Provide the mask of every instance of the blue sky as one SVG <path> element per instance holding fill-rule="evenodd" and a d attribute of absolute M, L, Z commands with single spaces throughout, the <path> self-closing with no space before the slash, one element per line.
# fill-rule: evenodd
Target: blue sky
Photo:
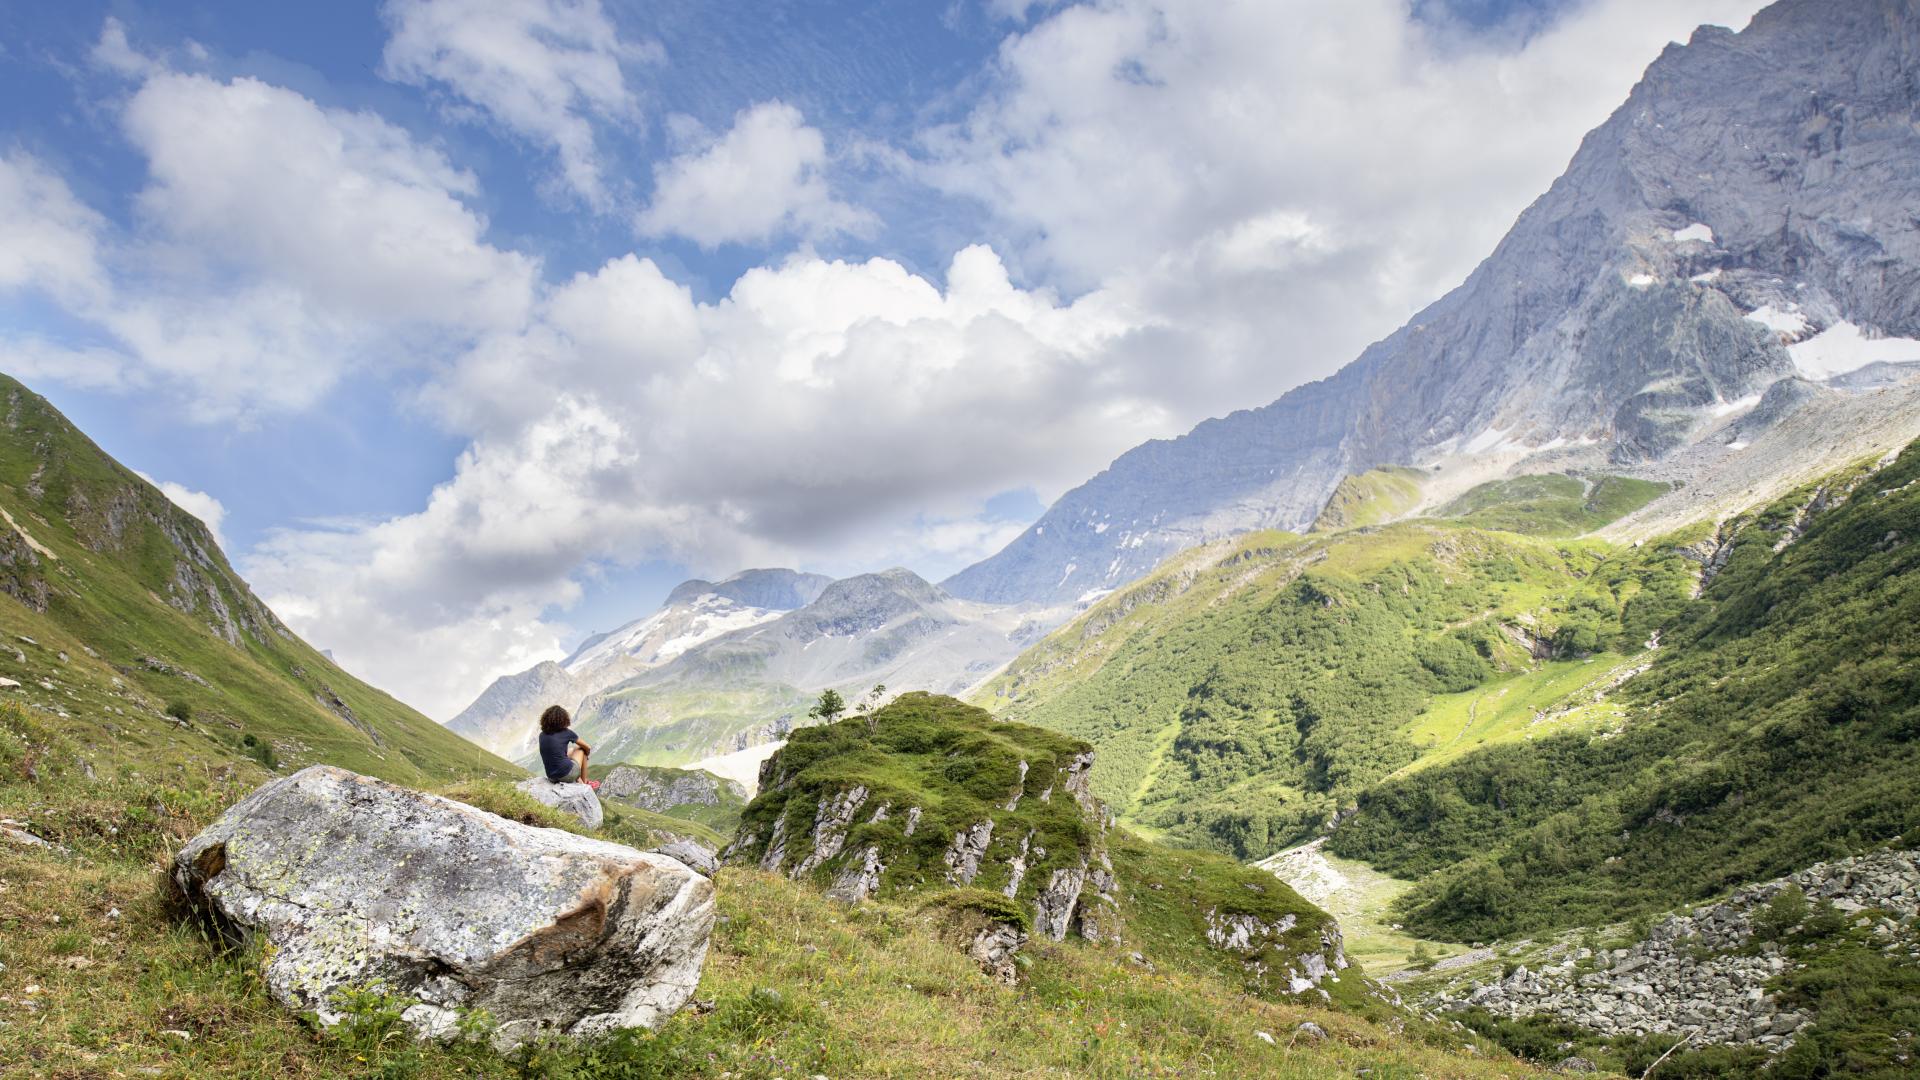
<path fill-rule="evenodd" d="M 0 8 L 0 366 L 48 396 L 109 451 L 217 525 L 235 562 L 294 626 L 345 663 L 444 720 L 488 680 L 646 611 L 679 579 L 777 563 L 841 574 L 902 563 L 936 579 L 992 552 L 1055 497 L 1128 447 L 1327 374 L 1463 277 L 1665 44 L 1704 21 L 1743 25 L 1752 0 L 1502 0 L 1215 3 L 598 3 L 593 0 L 389 0 L 367 4 L 75 3 Z"/>

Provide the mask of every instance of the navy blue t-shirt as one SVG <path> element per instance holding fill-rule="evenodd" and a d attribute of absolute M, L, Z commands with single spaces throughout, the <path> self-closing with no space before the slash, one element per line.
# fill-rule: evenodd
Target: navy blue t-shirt
<path fill-rule="evenodd" d="M 549 780 L 555 782 L 561 782 L 570 770 L 569 748 L 571 743 L 577 741 L 577 736 L 570 728 L 555 732 L 542 732 L 539 737 L 539 747 L 544 769 Z"/>

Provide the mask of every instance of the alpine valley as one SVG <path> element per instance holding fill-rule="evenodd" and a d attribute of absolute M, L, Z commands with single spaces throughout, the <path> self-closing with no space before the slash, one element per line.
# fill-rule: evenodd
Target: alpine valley
<path fill-rule="evenodd" d="M 1661 1075 L 1827 1075 L 1830 1069 L 1903 1075 L 1914 1049 L 1914 910 L 1920 759 L 1915 757 L 1920 433 L 1920 19 L 1909 2 L 1781 0 L 1738 33 L 1709 26 L 1668 50 L 1469 279 L 1329 379 L 1127 454 L 1061 499 L 1003 551 L 935 586 L 897 569 L 751 608 L 722 586 L 688 583 L 662 609 L 562 662 L 499 681 L 453 725 L 522 760 L 525 747 L 483 737 L 525 684 L 578 705 L 583 725 L 634 759 L 670 765 L 721 755 L 754 766 L 791 734 L 820 690 L 931 689 L 1093 745 L 1090 791 L 1140 835 L 1265 866 L 1343 918 L 1350 951 L 1408 995 L 1547 1065 L 1572 1057 L 1636 1073 L 1683 1039 Z M 1785 883 L 1830 905 L 1741 935 L 1667 930 L 1695 904 L 1759 904 Z M 1703 957 L 1762 947 L 1779 961 L 1730 978 L 1703 959 L 1664 990 L 1615 971 L 1675 939 Z M 1857 899 L 1824 868 L 1860 856 L 1894 868 L 1884 895 Z M 1545 964 L 1589 998 L 1497 990 Z M 582 677 L 615 642 L 636 642 L 619 665 Z M 639 642 L 666 625 L 681 627 L 677 653 Z"/>
<path fill-rule="evenodd" d="M 1053 1076 L 1511 1077 L 1585 1072 L 1673 1078 L 1913 1076 L 1920 1072 L 1920 14 L 1911 0 L 1778 0 L 1739 32 L 1710 26 L 1669 47 L 1468 279 L 1327 379 L 1129 452 L 1058 500 L 1002 551 L 936 584 L 902 567 L 841 578 L 773 567 L 680 584 L 657 609 L 491 686 L 443 726 L 356 679 L 290 631 L 235 573 L 209 532 L 17 381 L 0 381 L 0 920 L 0 1064 L 37 1075 L 704 1077 Z M 536 717 L 550 703 L 571 709 L 600 789 L 537 778 Z"/>

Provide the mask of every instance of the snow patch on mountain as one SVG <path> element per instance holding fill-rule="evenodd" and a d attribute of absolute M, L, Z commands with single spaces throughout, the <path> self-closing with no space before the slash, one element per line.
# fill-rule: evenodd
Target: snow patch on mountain
<path fill-rule="evenodd" d="M 1894 337 L 1870 337 L 1851 322 L 1841 320 L 1820 333 L 1788 347 L 1788 352 L 1801 372 L 1810 378 L 1825 379 L 1855 371 L 1872 363 L 1902 363 L 1920 361 L 1920 340 Z"/>
<path fill-rule="evenodd" d="M 1801 334 L 1809 329 L 1810 325 L 1804 314 L 1797 310 L 1797 305 L 1788 304 L 1784 309 L 1776 308 L 1771 305 L 1764 305 L 1746 314 L 1745 319 L 1758 323 L 1779 334 L 1793 337 Z"/>

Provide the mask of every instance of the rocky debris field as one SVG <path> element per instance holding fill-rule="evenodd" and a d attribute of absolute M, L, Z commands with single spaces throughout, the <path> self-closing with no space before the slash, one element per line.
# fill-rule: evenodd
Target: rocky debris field
<path fill-rule="evenodd" d="M 1768 982 L 1800 963 L 1780 940 L 1812 918 L 1837 914 L 1849 926 L 1884 941 L 1880 951 L 1920 963 L 1920 850 L 1878 852 L 1816 865 L 1794 875 L 1741 889 L 1721 902 L 1669 916 L 1652 926 L 1642 940 L 1625 947 L 1593 950 L 1565 937 L 1541 947 L 1530 941 L 1466 954 L 1449 967 L 1462 973 L 1423 993 L 1419 1001 L 1440 1013 L 1476 1007 L 1507 1019 L 1549 1014 L 1606 1036 L 1666 1034 L 1691 1036 L 1694 1045 L 1725 1044 L 1784 1050 L 1814 1017 L 1783 1007 Z M 1505 956 L 1507 967 L 1497 974 L 1486 963 L 1464 968 L 1457 963 L 1468 956 L 1489 962 Z M 1419 984 L 1443 970 L 1437 966 Z"/>

